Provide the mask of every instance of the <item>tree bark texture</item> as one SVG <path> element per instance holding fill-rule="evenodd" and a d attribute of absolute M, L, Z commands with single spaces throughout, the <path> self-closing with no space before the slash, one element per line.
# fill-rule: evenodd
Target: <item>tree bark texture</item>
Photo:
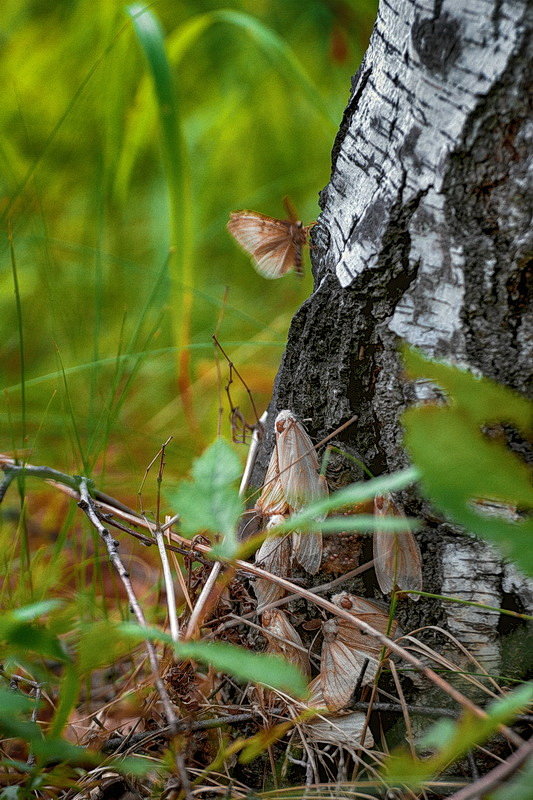
<path fill-rule="evenodd" d="M 532 314 L 527 302 L 527 281 L 531 274 L 531 146 L 533 130 L 531 114 L 531 5 L 524 0 L 381 0 L 369 49 L 353 83 L 350 98 L 333 148 L 331 180 L 320 196 L 321 214 L 313 232 L 314 292 L 295 315 L 268 414 L 270 430 L 277 412 L 285 407 L 310 420 L 306 428 L 317 441 L 357 414 L 359 419 L 339 437 L 339 446 L 365 463 L 375 476 L 407 466 L 399 418 L 407 404 L 432 388 L 406 383 L 397 352 L 399 338 L 422 349 L 427 355 L 442 358 L 526 392 L 533 339 Z M 425 590 L 531 612 L 532 588 L 494 549 L 443 521 L 412 492 L 402 495 L 407 511 L 426 521 L 419 538 L 423 554 Z M 423 599 L 404 612 L 407 627 L 440 623 L 491 671 L 501 670 L 501 635 L 515 626 L 497 612 Z M 364 478 L 363 472 L 339 455 L 330 464 L 330 481 L 341 483 Z M 271 429 L 265 438 L 254 478 L 260 484 L 272 446 Z M 368 579 L 365 592 L 380 594 Z"/>

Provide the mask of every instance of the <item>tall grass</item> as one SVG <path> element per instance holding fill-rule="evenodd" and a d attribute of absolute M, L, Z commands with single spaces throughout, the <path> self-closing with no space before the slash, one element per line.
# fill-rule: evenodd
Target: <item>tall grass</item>
<path fill-rule="evenodd" d="M 267 403 L 291 316 L 310 291 L 310 278 L 265 282 L 225 233 L 228 212 L 243 206 L 282 216 L 282 197 L 289 193 L 306 223 L 317 217 L 316 195 L 328 180 L 331 144 L 372 22 L 373 4 L 286 1 L 265 4 L 200 2 L 137 4 L 126 10 L 122 3 L 91 3 L 87 0 L 44 6 L 7 0 L 4 6 L 5 35 L 0 64 L 5 94 L 1 119 L 2 220 L 11 227 L 17 269 L 19 305 L 14 300 L 8 238 L 1 244 L 1 331 L 3 346 L 1 428 L 4 451 L 16 440 L 32 451 L 32 460 L 72 471 L 89 470 L 113 485 L 133 487 L 159 445 L 170 433 L 175 437 L 167 456 L 170 473 L 182 473 L 201 444 L 216 434 L 217 378 L 210 337 L 220 318 L 219 336 L 243 371 L 260 407 Z M 191 436 L 193 413 L 203 436 Z M 183 397 L 191 402 L 188 417 L 183 412 Z M 345 55 L 339 51 L 339 37 L 348 48 Z M 236 398 L 246 412 L 246 396 Z M 23 355 L 25 380 L 19 378 Z"/>

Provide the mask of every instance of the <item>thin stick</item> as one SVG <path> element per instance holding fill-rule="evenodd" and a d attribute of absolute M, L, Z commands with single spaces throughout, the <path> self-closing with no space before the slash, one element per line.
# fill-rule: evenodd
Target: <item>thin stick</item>
<path fill-rule="evenodd" d="M 365 621 L 308 590 L 298 586 L 285 578 L 270 573 L 250 563 L 235 559 L 234 566 L 245 571 L 257 577 L 273 581 L 288 591 L 310 601 L 329 612 L 344 619 L 365 633 L 373 637 L 381 644 L 410 664 L 430 681 L 462 706 L 477 716 L 484 719 L 489 715 L 429 667 L 422 663 L 418 658 L 384 634 L 378 631 Z M 519 747 L 524 742 L 515 732 L 503 725 L 498 728 L 512 743 Z M 199 543 L 190 546 L 203 552 L 209 552 L 210 548 Z M 184 543 L 189 541 L 175 533 L 171 533 L 174 539 Z"/>
<path fill-rule="evenodd" d="M 241 714 L 227 715 L 221 717 L 204 720 L 183 720 L 178 722 L 178 731 L 196 731 L 213 729 L 222 727 L 229 724 L 236 724 L 253 720 L 260 716 L 259 712 L 246 712 Z M 170 726 L 165 726 L 154 731 L 141 732 L 133 735 L 128 739 L 124 736 L 114 736 L 108 739 L 103 745 L 101 749 L 103 753 L 113 753 L 120 752 L 127 739 L 128 747 L 143 744 L 143 745 L 156 738 L 161 737 L 169 738 L 172 734 Z"/>
<path fill-rule="evenodd" d="M 257 423 L 261 422 L 260 420 L 251 391 L 235 365 L 231 360 L 220 343 L 215 333 L 212 337 L 215 344 L 223 354 L 230 368 L 230 383 L 231 381 L 231 373 L 234 372 L 240 380 L 248 395 Z M 230 398 L 230 405 L 233 405 Z"/>
<path fill-rule="evenodd" d="M 490 792 L 503 783 L 533 754 L 533 741 L 529 741 L 523 743 L 513 754 L 502 763 L 473 783 L 467 786 L 450 796 L 447 800 L 470 800 L 474 798 L 484 797 Z"/>
<path fill-rule="evenodd" d="M 189 620 L 185 633 L 185 639 L 188 640 L 194 636 L 199 624 L 212 590 L 221 571 L 223 562 L 217 561 L 213 566 L 199 596 Z"/>
<path fill-rule="evenodd" d="M 200 594 L 190 618 L 186 629 L 185 638 L 188 639 L 194 636 L 205 608 L 214 586 L 222 568 L 222 562 L 216 561 Z M 260 433 L 259 426 L 262 426 L 266 418 L 267 412 L 264 413 L 259 421 L 258 419 L 258 426 L 254 429 L 242 478 L 239 490 L 239 496 L 242 497 L 246 490 L 254 465 L 257 454 L 260 438 Z M 216 336 L 212 336 L 216 344 L 217 343 Z"/>
<path fill-rule="evenodd" d="M 255 463 L 258 449 L 261 437 L 261 432 L 266 422 L 268 414 L 266 410 L 259 419 L 259 425 L 254 429 L 248 454 L 239 489 L 239 496 L 242 497 L 247 489 L 249 482 Z"/>
<path fill-rule="evenodd" d="M 174 642 L 179 640 L 179 627 L 174 586 L 173 579 L 163 534 L 161 529 L 160 516 L 161 487 L 164 469 L 164 462 L 166 447 L 173 438 L 170 435 L 161 448 L 160 453 L 160 462 L 157 480 L 157 486 L 156 526 L 153 529 L 153 533 L 156 540 L 162 565 L 164 578 L 171 636 Z"/>
<path fill-rule="evenodd" d="M 373 559 L 364 564 L 326 583 L 315 586 L 309 590 L 316 594 L 322 594 L 355 577 L 365 572 L 375 564 Z M 297 595 L 291 594 L 285 596 L 266 605 L 260 610 L 263 612 L 284 605 L 295 599 Z M 238 624 L 235 620 L 220 624 L 222 625 L 214 631 L 213 636 L 218 635 L 225 630 Z M 253 611 L 242 615 L 241 619 L 248 620 L 257 615 L 258 611 Z"/>
<path fill-rule="evenodd" d="M 82 477 L 79 484 L 80 498 L 78 505 L 88 518 L 90 522 L 97 531 L 106 546 L 110 560 L 118 574 L 125 588 L 131 608 L 140 626 L 146 628 L 146 620 L 135 594 L 128 574 L 118 554 L 118 542 L 114 540 L 109 531 L 102 523 L 94 507 L 94 502 L 90 496 L 87 479 Z M 160 696 L 170 729 L 174 734 L 178 732 L 178 720 L 168 694 L 159 673 L 159 664 L 155 649 L 152 643 L 148 639 L 144 642 L 152 671 L 154 683 Z M 182 753 L 176 753 L 176 763 L 186 796 L 190 797 L 190 784 L 187 774 Z"/>

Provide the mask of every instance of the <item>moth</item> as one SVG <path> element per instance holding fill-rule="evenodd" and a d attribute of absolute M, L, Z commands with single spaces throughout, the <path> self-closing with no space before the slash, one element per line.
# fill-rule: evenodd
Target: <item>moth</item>
<path fill-rule="evenodd" d="M 358 712 L 352 712 L 325 717 L 322 711 L 320 716 L 306 723 L 302 727 L 309 740 L 319 743 L 332 744 L 350 750 L 357 749 L 363 729 L 366 715 Z M 309 684 L 308 689 L 310 696 L 306 703 L 307 707 L 323 709 L 326 705 L 323 693 L 320 674 Z M 370 748 L 375 744 L 371 731 L 367 728 L 364 741 L 364 746 Z"/>
<path fill-rule="evenodd" d="M 272 609 L 263 613 L 262 618 L 262 626 L 268 641 L 267 652 L 281 655 L 299 668 L 308 679 L 310 674 L 310 665 L 308 655 L 303 649 L 303 643 L 299 634 L 289 621 L 285 613 L 277 609 Z"/>
<path fill-rule="evenodd" d="M 321 669 L 320 674 L 324 699 L 329 711 L 337 711 L 347 705 L 359 680 L 364 685 L 372 682 L 377 672 L 380 654 L 382 647 L 377 640 L 363 632 L 343 618 L 334 618 L 324 622 L 323 633 L 324 638 L 321 656 Z M 365 621 L 381 633 L 386 633 L 388 626 L 388 616 L 380 606 L 371 601 L 344 592 L 333 597 L 331 601 Z M 391 634 L 396 629 L 393 623 Z"/>
<path fill-rule="evenodd" d="M 264 516 L 287 514 L 289 510 L 280 476 L 277 447 L 274 447 L 271 456 L 265 477 L 261 494 L 256 504 L 256 509 Z"/>
<path fill-rule="evenodd" d="M 290 410 L 281 410 L 275 420 L 276 448 L 280 483 L 287 503 L 292 511 L 300 511 L 310 503 L 328 495 L 326 479 L 319 474 L 319 465 L 317 453 L 311 440 L 305 429 Z M 292 538 L 293 558 L 308 572 L 313 575 L 319 570 L 322 558 L 322 532 L 302 533 L 295 531 Z"/>
<path fill-rule="evenodd" d="M 302 250 L 307 243 L 309 231 L 312 225 L 305 226 L 297 219 L 293 207 L 285 200 L 289 219 L 282 220 L 270 217 L 257 212 L 245 210 L 232 212 L 227 226 L 229 231 L 245 251 L 252 256 L 252 262 L 259 273 L 269 279 L 279 278 L 292 269 L 302 276 Z"/>
<path fill-rule="evenodd" d="M 291 551 L 291 541 L 288 535 L 282 537 L 268 536 L 255 555 L 255 563 L 269 572 L 280 577 L 286 577 L 290 574 Z M 285 596 L 285 590 L 272 581 L 262 578 L 257 578 L 254 585 L 254 590 L 260 608 Z M 273 515 L 267 523 L 267 531 L 284 521 L 285 517 L 278 515 Z"/>
<path fill-rule="evenodd" d="M 396 586 L 400 590 L 422 590 L 422 562 L 419 546 L 412 532 L 407 527 L 405 531 L 397 532 L 375 530 L 373 536 L 373 549 L 374 565 L 377 581 L 381 590 L 385 594 L 390 594 Z M 395 505 L 390 494 L 375 497 L 374 504 L 374 513 L 377 517 L 394 516 L 404 518 L 403 512 Z M 417 595 L 407 595 L 414 600 L 420 599 Z"/>

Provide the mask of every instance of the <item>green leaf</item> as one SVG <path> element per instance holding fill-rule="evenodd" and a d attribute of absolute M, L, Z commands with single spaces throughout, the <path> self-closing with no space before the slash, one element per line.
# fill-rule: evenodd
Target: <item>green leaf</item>
<path fill-rule="evenodd" d="M 60 762 L 89 767 L 97 765 L 102 759 L 97 754 L 92 752 L 86 748 L 74 745 L 60 738 L 40 738 L 32 741 L 32 750 L 37 759 L 42 763 Z"/>
<path fill-rule="evenodd" d="M 444 388 L 448 395 L 448 403 L 444 405 L 424 405 L 408 409 L 403 416 L 406 445 L 421 474 L 422 492 L 451 519 L 481 537 L 497 544 L 505 556 L 512 559 L 529 574 L 533 576 L 533 549 L 529 546 L 533 533 L 532 518 L 513 519 L 513 509 L 533 510 L 533 494 L 530 471 L 502 442 L 486 437 L 481 426 L 497 423 L 510 423 L 525 431 L 531 417 L 531 407 L 525 399 L 487 379 L 480 379 L 462 370 L 425 359 L 418 352 L 409 350 L 405 356 L 410 377 L 430 379 Z M 484 506 L 479 500 L 491 501 L 496 507 Z"/>
<path fill-rule="evenodd" d="M 13 618 L 21 622 L 28 622 L 32 621 L 38 617 L 49 613 L 57 609 L 63 605 L 61 600 L 56 599 L 50 599 L 52 600 L 43 601 L 31 604 L 11 611 Z"/>
<path fill-rule="evenodd" d="M 125 644 L 118 635 L 116 623 L 107 620 L 81 625 L 77 647 L 77 669 L 80 676 L 85 675 L 95 670 L 113 663 L 119 658 L 127 653 Z"/>
<path fill-rule="evenodd" d="M 313 530 L 316 525 L 316 518 L 333 511 L 338 510 L 344 507 L 361 503 L 382 494 L 399 490 L 417 481 L 419 477 L 419 471 L 412 467 L 393 474 L 377 478 L 364 482 L 355 483 L 341 489 L 329 496 L 307 506 L 301 513 L 295 514 L 284 524 L 277 527 L 277 531 L 298 529 L 299 530 Z"/>
<path fill-rule="evenodd" d="M 530 757 L 519 774 L 496 790 L 491 796 L 491 800 L 531 800 L 532 795 L 533 777 L 533 757 Z"/>
<path fill-rule="evenodd" d="M 305 522 L 305 531 L 316 531 L 320 530 L 324 533 L 352 531 L 371 531 L 378 530 L 388 532 L 403 532 L 407 530 L 417 530 L 420 524 L 415 520 L 406 518 L 390 517 L 383 517 L 377 518 L 374 516 L 362 514 L 356 514 L 347 516 L 330 517 L 324 520 L 310 520 Z M 278 529 L 277 527 L 269 530 L 269 535 L 274 535 Z"/>
<path fill-rule="evenodd" d="M 55 600 L 48 603 L 40 603 L 5 613 L 0 618 L 0 639 L 12 648 L 19 652 L 29 650 L 44 656 L 62 661 L 69 659 L 60 640 L 43 626 L 31 624 L 25 620 L 30 620 L 43 613 L 57 607 Z"/>
<path fill-rule="evenodd" d="M 183 642 L 174 642 L 170 636 L 156 628 L 142 628 L 134 623 L 123 623 L 118 628 L 124 636 L 140 641 L 148 639 L 165 642 L 173 648 L 177 656 L 182 659 L 192 659 L 211 666 L 220 671 L 227 673 L 240 680 L 257 683 L 278 689 L 300 698 L 306 696 L 307 686 L 304 676 L 294 665 L 277 656 L 252 652 L 244 648 L 225 643 L 197 641 Z"/>
<path fill-rule="evenodd" d="M 306 695 L 306 682 L 301 672 L 293 665 L 281 657 L 277 656 L 252 652 L 247 649 L 224 643 L 197 641 L 174 646 L 177 654 L 208 664 L 223 672 L 228 673 L 241 680 L 258 683 L 278 689 L 300 698 Z"/>
<path fill-rule="evenodd" d="M 242 501 L 233 485 L 241 470 L 239 460 L 227 443 L 218 438 L 194 463 L 192 471 L 194 480 L 182 482 L 175 491 L 169 494 L 169 498 L 175 510 L 180 514 L 181 532 L 188 537 L 206 531 L 223 536 L 216 549 L 216 554 L 225 558 L 233 558 L 237 550 L 237 543 L 235 534 L 239 517 L 242 512 Z"/>
<path fill-rule="evenodd" d="M 14 715 L 18 714 L 31 712 L 35 706 L 35 700 L 33 700 L 29 697 L 20 693 L 0 688 L 0 719 L 6 716 L 10 718 Z"/>
<path fill-rule="evenodd" d="M 475 376 L 469 371 L 427 358 L 417 349 L 404 346 L 402 350 L 403 359 L 410 377 L 430 380 L 445 390 L 449 395 L 450 403 L 464 410 L 471 421 L 480 425 L 493 422 L 504 421 L 514 425 L 527 434 L 531 432 L 531 405 L 527 399 L 488 378 Z"/>
<path fill-rule="evenodd" d="M 471 749 L 487 740 L 501 725 L 510 722 L 515 716 L 526 708 L 533 698 L 533 683 L 527 683 L 492 703 L 485 709 L 488 717 L 482 718 L 467 712 L 455 723 L 448 720 L 441 720 L 429 729 L 420 741 L 421 746 L 434 748 L 438 751 L 428 758 L 421 759 L 415 758 L 406 751 L 399 750 L 393 753 L 386 763 L 384 773 L 387 780 L 393 782 L 401 782 L 415 788 L 420 786 L 433 775 L 437 775 L 451 763 L 460 758 Z"/>

